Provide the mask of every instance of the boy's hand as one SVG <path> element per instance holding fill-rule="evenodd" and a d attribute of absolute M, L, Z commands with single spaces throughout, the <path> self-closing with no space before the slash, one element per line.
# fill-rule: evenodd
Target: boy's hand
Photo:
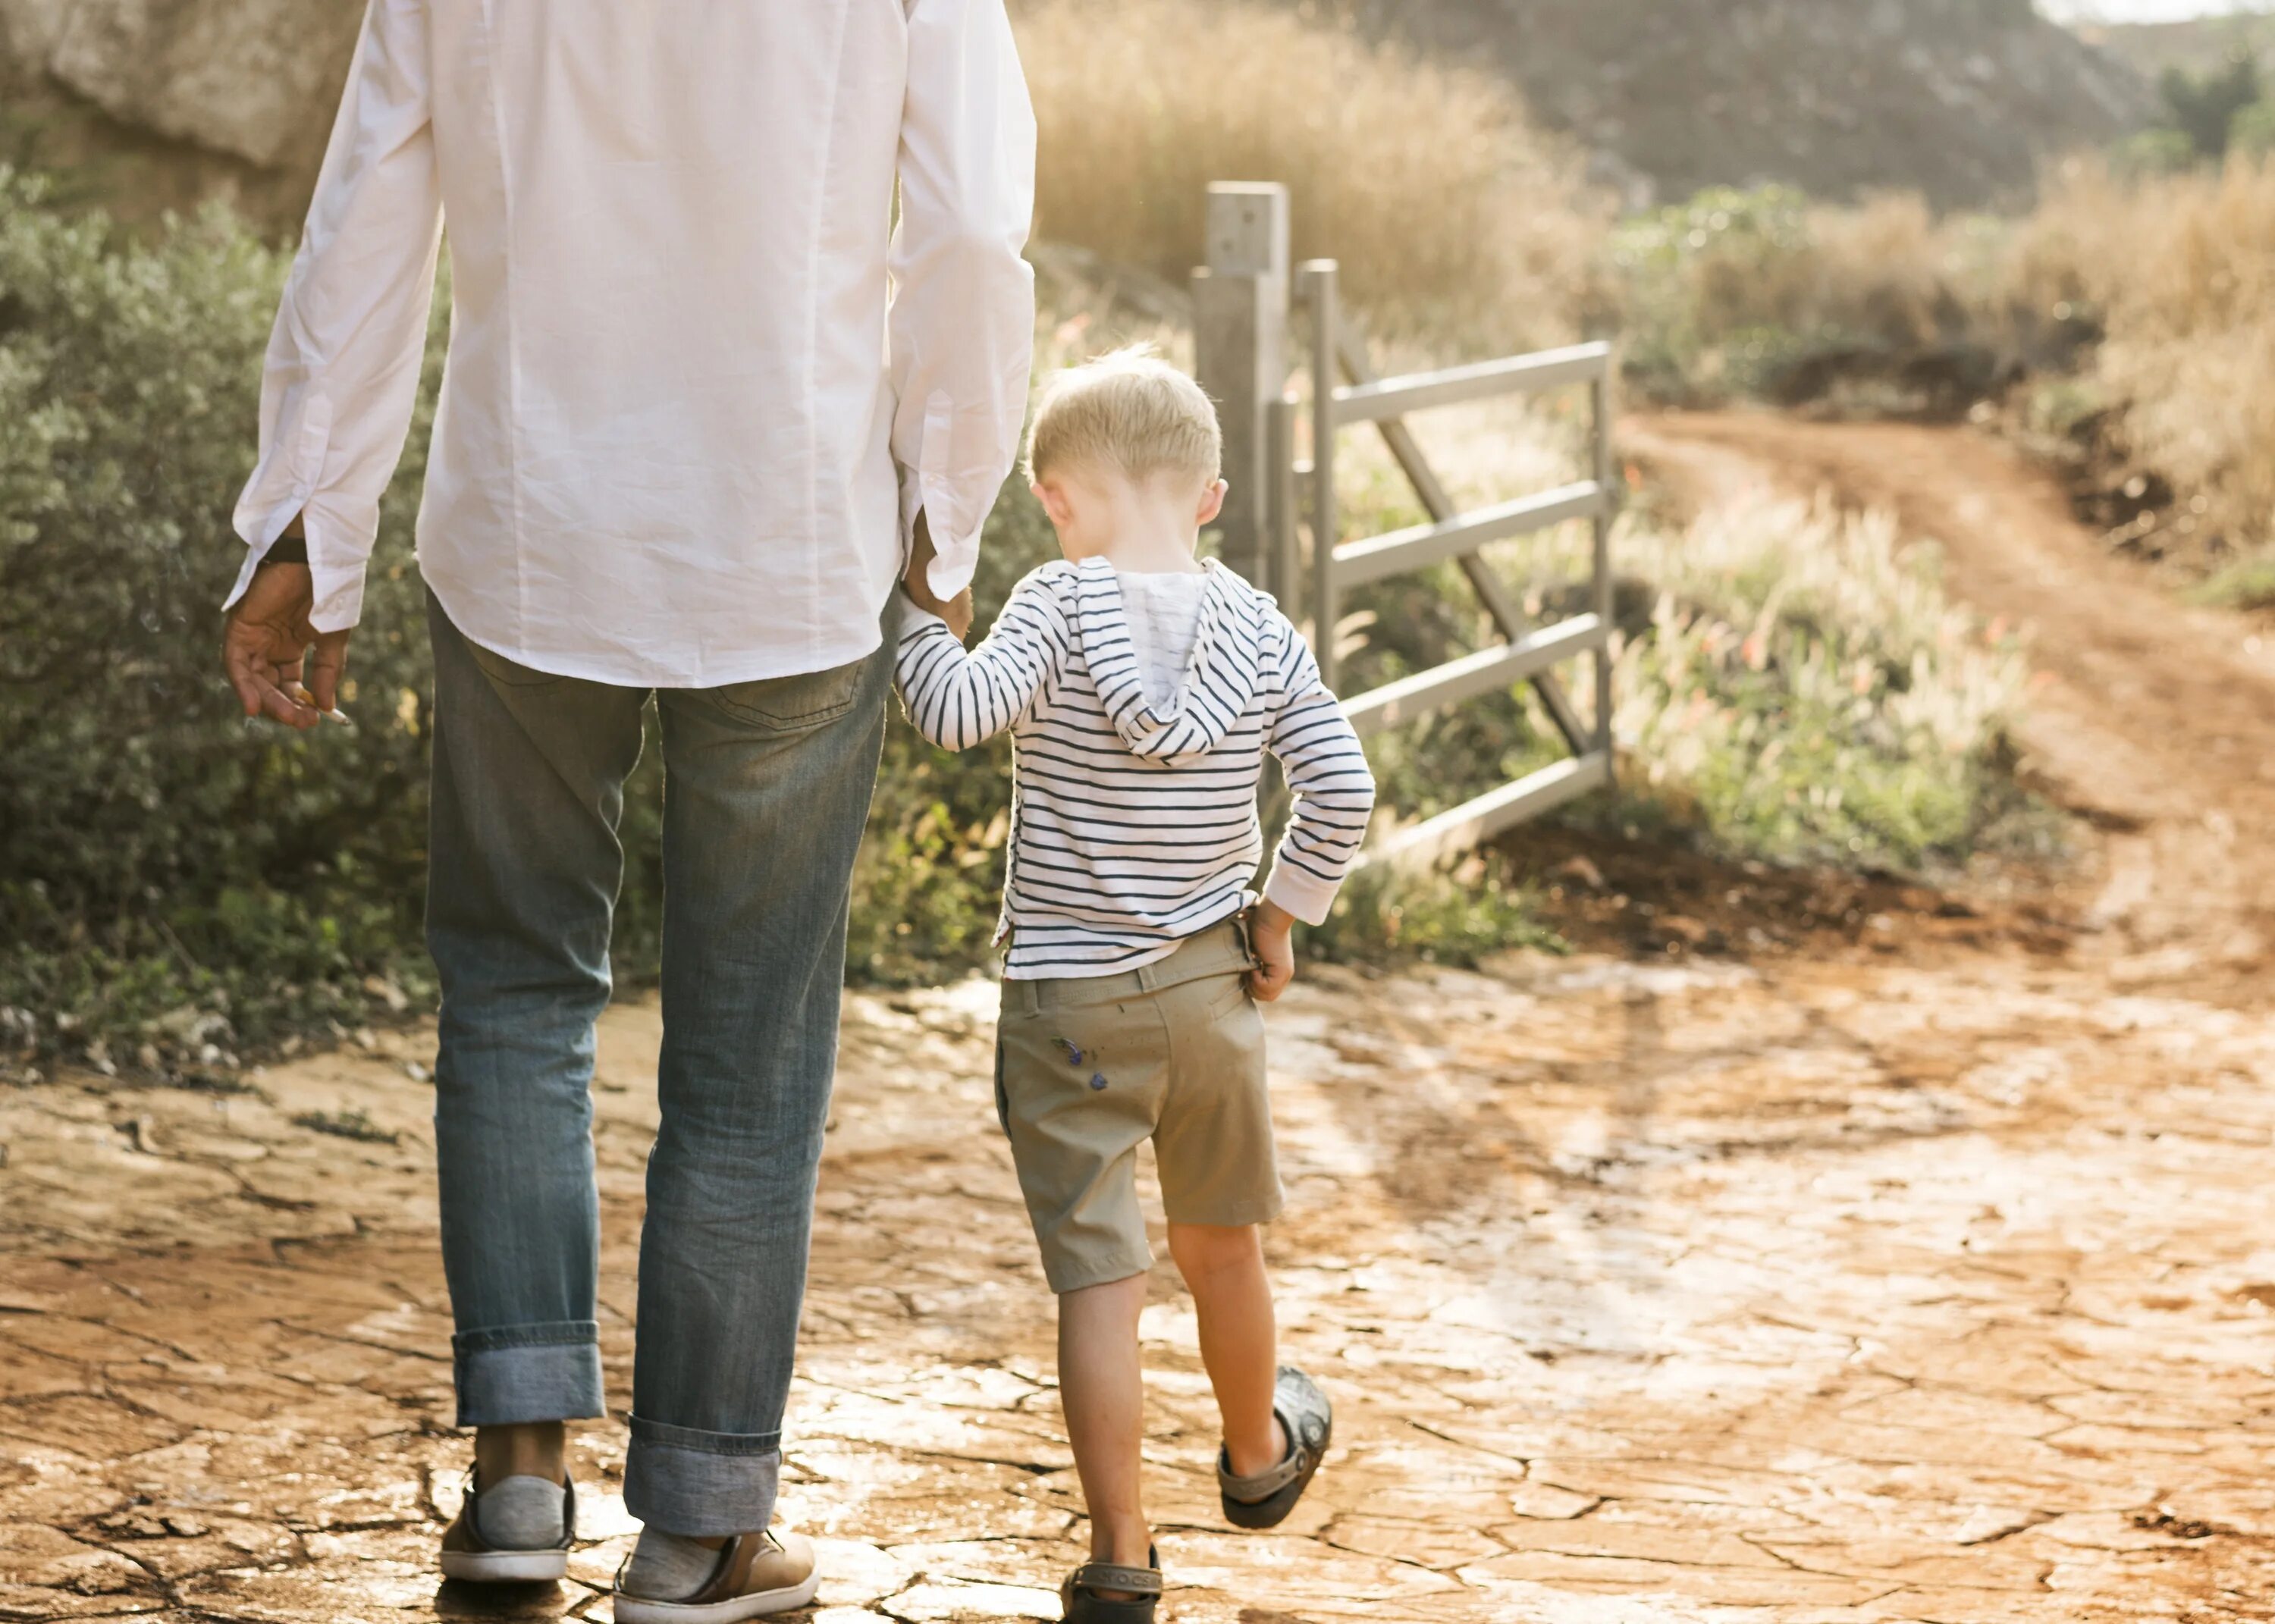
<path fill-rule="evenodd" d="M 1258 964 L 1249 975 L 1250 992 L 1258 1002 L 1275 1002 L 1292 982 L 1296 969 L 1291 940 L 1295 917 L 1269 900 L 1258 903 L 1249 915 L 1251 940 Z"/>
<path fill-rule="evenodd" d="M 943 601 L 933 595 L 927 573 L 935 555 L 926 514 L 919 512 L 915 522 L 911 556 L 902 588 L 918 607 L 943 619 L 960 643 L 967 637 L 974 618 L 973 597 L 969 586 L 950 601 Z"/>

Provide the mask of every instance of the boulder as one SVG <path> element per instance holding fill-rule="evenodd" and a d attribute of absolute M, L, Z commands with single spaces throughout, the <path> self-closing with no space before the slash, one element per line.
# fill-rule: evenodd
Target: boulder
<path fill-rule="evenodd" d="M 126 125 L 234 155 L 268 169 L 312 169 L 324 142 L 362 19 L 361 0 L 0 0 L 0 29 L 15 64 L 41 72 Z"/>

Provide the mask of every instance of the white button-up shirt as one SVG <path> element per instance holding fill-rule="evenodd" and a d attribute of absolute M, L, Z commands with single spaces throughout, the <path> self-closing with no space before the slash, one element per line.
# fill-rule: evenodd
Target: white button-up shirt
<path fill-rule="evenodd" d="M 1002 0 L 374 0 L 268 354 L 258 464 L 235 515 L 250 551 L 237 592 L 296 514 L 304 516 L 319 631 L 355 623 L 381 499 L 412 418 L 442 223 L 451 245 L 452 337 L 417 534 L 422 574 L 457 626 L 477 643 L 537 670 L 627 685 L 705 687 L 831 668 L 870 653 L 918 512 L 925 513 L 938 554 L 932 586 L 949 596 L 970 580 L 983 523 L 1014 460 L 1027 398 L 1033 329 L 1032 276 L 1021 257 L 1032 208 L 1034 123 Z"/>

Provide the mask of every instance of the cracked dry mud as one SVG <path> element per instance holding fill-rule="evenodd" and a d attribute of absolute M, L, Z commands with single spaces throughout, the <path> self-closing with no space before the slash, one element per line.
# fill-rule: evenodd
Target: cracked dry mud
<path fill-rule="evenodd" d="M 1908 456 L 1931 492 L 1990 507 L 1972 541 L 1954 540 L 1954 578 L 1986 607 L 2040 619 L 2048 684 L 2031 748 L 2110 834 L 2088 838 L 2066 948 L 1911 934 L 1755 961 L 1515 956 L 1478 973 L 1315 974 L 1271 1018 L 1290 1211 L 1271 1236 L 1289 1346 L 1338 1401 L 1338 1451 L 1292 1523 L 1270 1536 L 1229 1532 L 1213 1503 L 1212 1417 L 1188 1303 L 1164 1264 L 1144 1323 L 1152 1387 L 1148 1477 L 1176 1620 L 1950 1620 L 1954 1623 L 2275 1617 L 2275 1246 L 2267 1220 L 2275 1037 L 2262 986 L 2275 674 L 2242 653 L 2241 625 L 2164 608 L 2099 555 L 2035 481 L 1962 437 L 1689 421 L 1652 426 L 1646 452 L 1702 484 L 1797 463 L 1842 482 Z M 0 1096 L 0 1618 L 374 1620 L 429 1616 L 607 1616 L 607 1578 L 628 1545 L 616 1424 L 580 1427 L 574 1457 L 592 1514 L 568 1584 L 495 1598 L 436 1583 L 431 1555 L 467 1454 L 450 1429 L 447 1332 L 428 1175 L 427 1028 L 258 1075 L 259 1096 L 57 1084 Z M 978 983 L 905 999 L 851 999 L 785 1473 L 785 1513 L 822 1540 L 821 1620 L 1047 1617 L 1084 1532 L 1052 1387 L 1051 1316 L 988 1098 L 990 991 Z M 632 1268 L 657 1015 L 626 1004 L 605 1021 L 597 1094 L 606 1235 L 601 1311 L 613 1403 L 626 1402 Z M 358 1142 L 294 1127 L 296 1114 L 362 1111 L 397 1143 Z M 2151 676 L 2111 687 L 2119 639 Z"/>

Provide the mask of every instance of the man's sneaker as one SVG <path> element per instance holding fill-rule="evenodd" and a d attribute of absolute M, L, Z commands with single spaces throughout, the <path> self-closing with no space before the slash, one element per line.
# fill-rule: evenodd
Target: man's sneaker
<path fill-rule="evenodd" d="M 575 1499 L 572 1481 L 563 1484 L 562 1534 L 557 1545 L 540 1549 L 509 1549 L 492 1546 L 480 1533 L 479 1507 L 481 1487 L 477 1474 L 470 1474 L 459 1513 L 443 1536 L 440 1561 L 445 1577 L 476 1582 L 538 1582 L 561 1579 L 566 1575 L 568 1555 L 575 1537 Z"/>
<path fill-rule="evenodd" d="M 817 1557 L 810 1541 L 796 1532 L 780 1536 L 770 1531 L 734 1537 L 721 1550 L 719 1562 L 707 1583 L 690 1597 L 674 1602 L 646 1598 L 624 1590 L 621 1570 L 612 1599 L 616 1624 L 729 1624 L 803 1607 L 812 1599 L 820 1582 Z"/>
<path fill-rule="evenodd" d="M 1281 1462 L 1260 1474 L 1244 1477 L 1231 1473 L 1228 1454 L 1221 1447 L 1218 1467 L 1223 1514 L 1236 1527 L 1257 1530 L 1276 1527 L 1292 1512 L 1319 1466 L 1332 1439 L 1332 1408 L 1326 1395 L 1304 1372 L 1290 1365 L 1278 1369 L 1274 1407 L 1288 1441 L 1288 1453 Z"/>

